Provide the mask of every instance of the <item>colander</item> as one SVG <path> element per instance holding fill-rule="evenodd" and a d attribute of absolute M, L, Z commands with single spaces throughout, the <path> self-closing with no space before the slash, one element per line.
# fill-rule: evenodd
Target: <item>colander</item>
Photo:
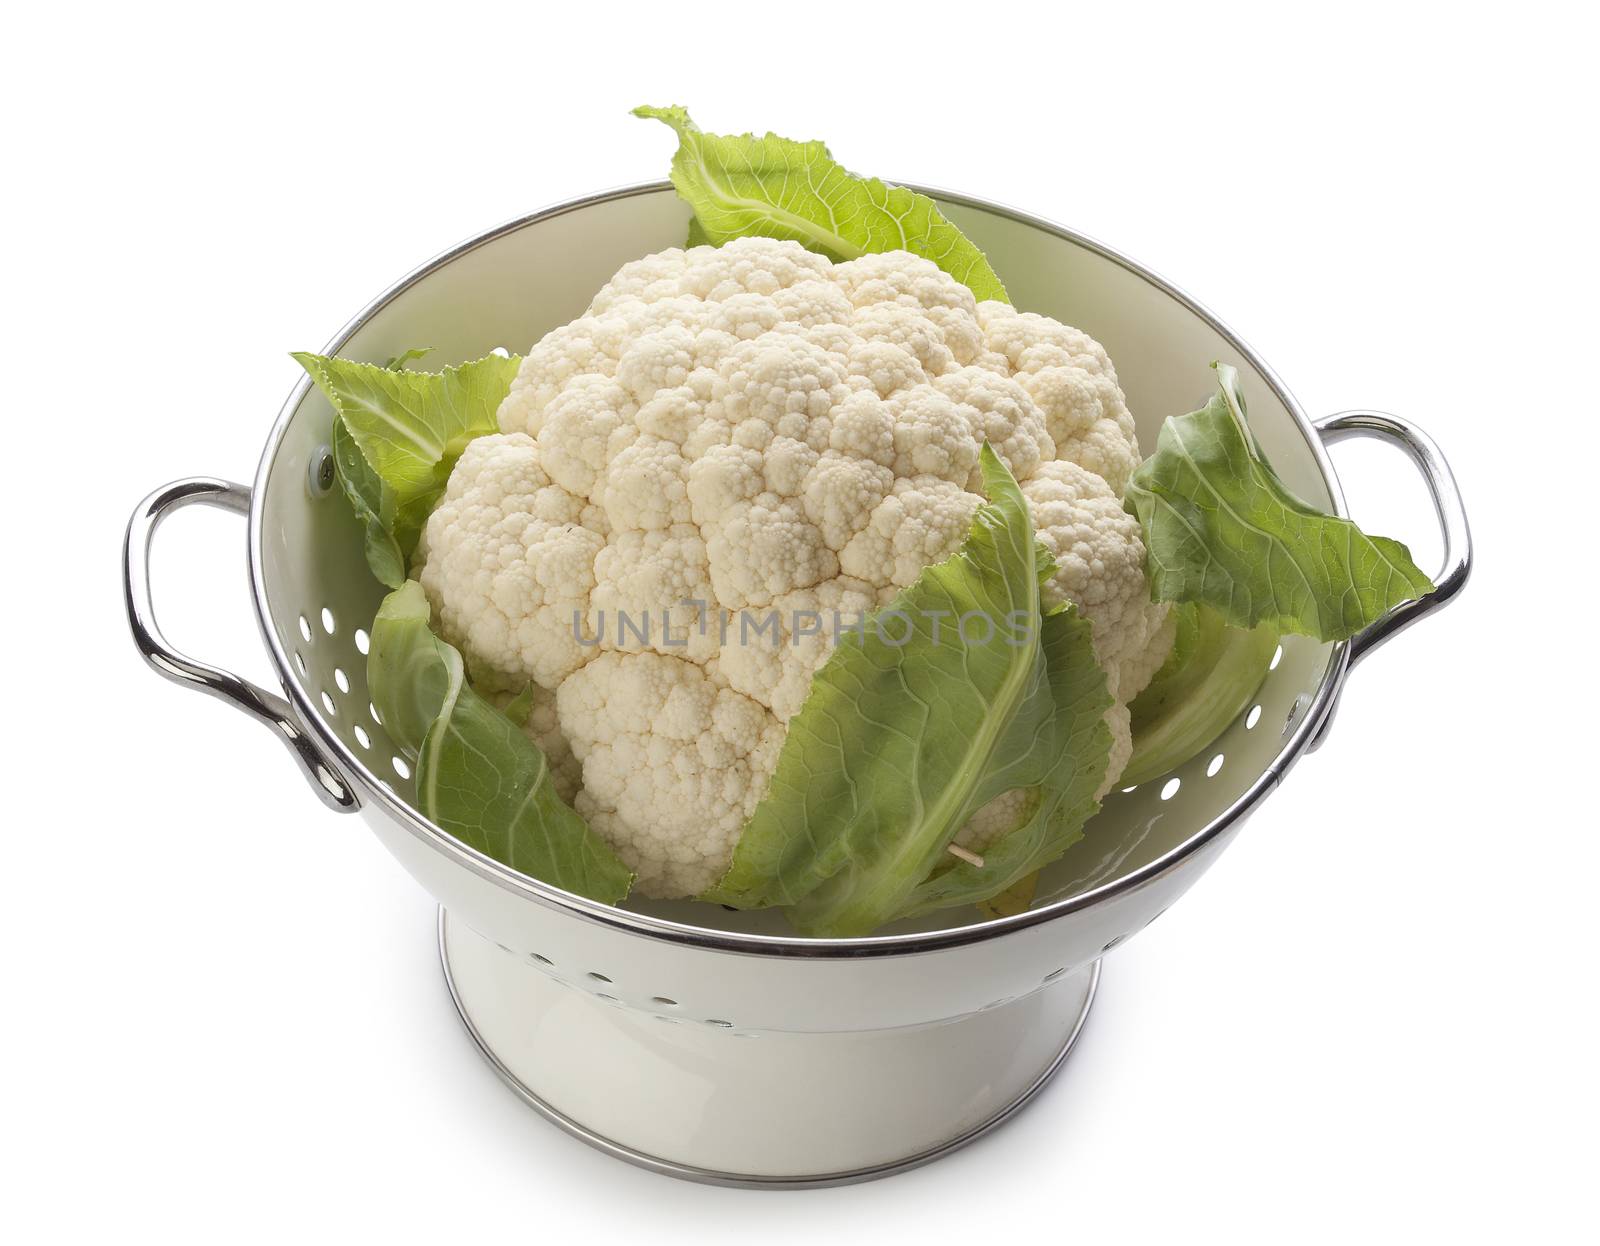
<path fill-rule="evenodd" d="M 1344 510 L 1326 446 L 1350 436 L 1373 436 L 1409 454 L 1428 488 L 1443 531 L 1444 563 L 1433 594 L 1399 607 L 1353 640 L 1332 646 L 1289 637 L 1251 708 L 1205 753 L 1162 778 L 1111 796 L 1081 842 L 1042 876 L 1030 911 L 983 922 L 975 909 L 953 910 L 856 940 L 795 938 L 778 916 L 683 902 L 636 901 L 611 909 L 528 878 L 444 834 L 415 810 L 410 772 L 368 701 L 365 635 L 384 591 L 366 570 L 361 532 L 334 484 L 329 446 L 331 408 L 302 380 L 269 434 L 252 488 L 209 477 L 178 480 L 145 498 L 130 521 L 125 550 L 126 606 L 139 651 L 159 673 L 235 704 L 279 733 L 327 806 L 362 814 L 403 866 L 439 900 L 439 948 L 450 993 L 468 1029 L 501 1078 L 548 1119 L 612 1155 L 676 1176 L 727 1184 L 806 1186 L 878 1177 L 946 1154 L 1008 1118 L 1046 1082 L 1070 1050 L 1093 1000 L 1102 955 L 1156 918 L 1208 868 L 1263 799 L 1324 733 L 1348 673 L 1364 655 L 1459 592 L 1471 567 L 1468 524 L 1449 469 L 1433 442 L 1416 427 L 1381 412 L 1351 411 L 1312 423 L 1256 354 L 1198 305 L 1144 268 L 1068 229 L 977 199 L 928 189 L 1006 276 L 1016 304 L 1084 328 L 1109 349 L 1148 447 L 1163 416 L 1192 409 L 1212 358 L 1238 365 L 1257 439 L 1290 488 L 1321 508 Z M 584 311 L 594 292 L 626 261 L 682 242 L 688 213 L 667 184 L 622 189 L 547 209 L 474 238 L 404 278 L 358 314 L 325 350 L 376 361 L 425 344 L 442 360 L 474 358 L 497 346 L 517 351 Z M 166 514 L 198 502 L 248 517 L 247 564 L 254 606 L 283 697 L 176 651 L 158 631 L 148 585 L 148 544 Z"/>

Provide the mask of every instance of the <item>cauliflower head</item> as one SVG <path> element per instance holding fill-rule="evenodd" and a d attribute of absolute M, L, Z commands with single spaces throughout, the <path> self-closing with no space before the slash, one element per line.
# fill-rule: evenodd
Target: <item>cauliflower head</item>
<path fill-rule="evenodd" d="M 1113 696 L 1110 788 L 1130 752 L 1127 704 L 1155 674 L 1172 642 L 1167 606 L 1150 602 L 1139 523 L 1121 509 L 1121 490 L 1140 459 L 1132 420 L 1107 353 L 1082 331 L 998 302 L 982 302 L 931 262 L 900 251 L 836 263 L 790 242 L 747 237 L 716 248 L 671 249 L 624 265 L 578 319 L 549 333 L 529 351 L 498 413 L 500 433 L 472 440 L 456 465 L 419 545 L 420 576 L 444 638 L 463 649 L 477 682 L 506 696 L 533 681 L 542 691 L 526 729 L 554 760 L 564 795 L 638 875 L 637 892 L 658 898 L 698 895 L 724 873 L 743 824 L 764 794 L 787 727 L 840 634 L 959 546 L 981 497 L 978 451 L 987 440 L 1015 475 L 1058 567 L 1049 594 L 1076 603 L 1088 621 Z M 1011 824 L 1004 795 L 976 816 L 957 839 L 978 850 Z"/>

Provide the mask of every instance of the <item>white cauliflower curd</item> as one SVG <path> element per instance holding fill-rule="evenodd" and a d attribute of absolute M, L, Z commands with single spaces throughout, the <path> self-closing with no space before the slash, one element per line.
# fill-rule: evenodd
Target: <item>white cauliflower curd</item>
<path fill-rule="evenodd" d="M 1114 701 L 1109 788 L 1130 754 L 1127 704 L 1155 673 L 1172 642 L 1167 607 L 1150 602 L 1139 523 L 1122 509 L 1121 490 L 1140 459 L 1133 423 L 1106 351 L 1081 331 L 998 302 L 982 302 L 931 262 L 898 251 L 836 264 L 793 243 L 747 237 L 716 248 L 671 249 L 624 265 L 583 314 L 533 346 L 497 415 L 501 432 L 469 443 L 428 523 L 419 552 L 420 576 L 444 638 L 462 648 L 478 683 L 510 693 L 532 681 L 551 695 L 537 703 L 526 728 L 551 758 L 559 790 L 638 875 L 637 892 L 657 898 L 696 895 L 721 877 L 743 823 L 763 795 L 787 728 L 839 632 L 958 548 L 981 498 L 978 451 L 987 440 L 1014 473 L 1059 568 L 1049 589 L 1087 616 Z M 965 828 L 959 842 L 979 849 L 1007 823 L 1004 796 Z"/>

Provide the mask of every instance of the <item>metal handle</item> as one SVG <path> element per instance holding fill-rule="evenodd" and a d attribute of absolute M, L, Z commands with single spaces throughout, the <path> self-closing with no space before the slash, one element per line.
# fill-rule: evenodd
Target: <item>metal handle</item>
<path fill-rule="evenodd" d="M 1444 539 L 1443 567 L 1434 578 L 1435 590 L 1418 599 L 1402 603 L 1350 639 L 1350 667 L 1402 631 L 1448 603 L 1466 584 L 1472 564 L 1471 537 L 1464 505 L 1452 473 L 1438 445 L 1421 429 L 1390 414 L 1369 410 L 1349 410 L 1319 420 L 1314 425 L 1326 446 L 1354 438 L 1370 437 L 1402 449 L 1416 465 L 1429 492 Z"/>
<path fill-rule="evenodd" d="M 1360 437 L 1372 437 L 1402 449 L 1418 468 L 1429 491 L 1444 540 L 1443 566 L 1434 579 L 1435 589 L 1421 598 L 1400 604 L 1349 640 L 1350 669 L 1376 648 L 1452 599 L 1465 585 L 1471 570 L 1471 537 L 1463 503 L 1449 467 L 1436 443 L 1421 429 L 1387 413 L 1365 410 L 1339 412 L 1314 423 L 1325 446 Z M 1330 706 L 1307 751 L 1315 751 L 1324 743 L 1338 706 Z"/>
<path fill-rule="evenodd" d="M 196 477 L 174 482 L 152 493 L 140 503 L 129 522 L 124 545 L 124 589 L 129 625 L 142 658 L 160 675 L 229 702 L 266 724 L 286 743 L 323 802 L 339 812 L 355 811 L 360 803 L 353 786 L 317 748 L 286 700 L 233 674 L 184 655 L 166 641 L 155 620 L 149 581 L 149 553 L 156 529 L 170 512 L 195 503 L 244 514 L 249 512 L 251 496 L 248 487 L 216 478 Z"/>

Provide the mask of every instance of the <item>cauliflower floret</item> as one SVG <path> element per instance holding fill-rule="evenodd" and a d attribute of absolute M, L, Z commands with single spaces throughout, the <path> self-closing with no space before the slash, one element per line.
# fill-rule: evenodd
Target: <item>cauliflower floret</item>
<path fill-rule="evenodd" d="M 1111 361 L 1101 345 L 1079 330 L 1033 313 L 1019 313 L 1005 303 L 985 302 L 979 311 L 990 367 L 1007 367 L 1039 407 L 1059 458 L 1076 462 L 1101 476 L 1119 497 L 1140 459 L 1133 418 L 1129 413 Z"/>
<path fill-rule="evenodd" d="M 1121 502 L 1102 478 L 1072 462 L 1060 460 L 1045 464 L 1019 487 L 1029 504 L 1038 537 L 1055 558 L 1056 568 L 1045 595 L 1052 604 L 1062 600 L 1074 601 L 1091 625 L 1096 654 L 1106 673 L 1112 698 L 1126 702 L 1147 684 L 1157 667 L 1144 671 L 1146 653 L 1170 610 L 1168 604 L 1151 602 L 1143 568 L 1145 552 L 1138 520 L 1123 509 Z"/>
<path fill-rule="evenodd" d="M 725 870 L 740 829 L 763 794 L 781 746 L 783 731 L 774 716 L 754 701 L 734 691 L 693 662 L 652 654 L 605 653 L 562 683 L 556 698 L 561 725 L 583 769 L 583 785 L 574 806 L 638 874 L 636 886 L 642 895 L 694 895 L 707 888 Z"/>
<path fill-rule="evenodd" d="M 574 379 L 550 403 L 536 420 L 540 463 L 554 482 L 569 492 L 586 498 L 603 494 L 607 471 L 613 459 L 638 437 L 637 424 L 630 418 L 638 411 L 625 388 L 606 377 L 588 376 Z M 532 434 L 535 428 L 515 429 L 503 414 L 499 420 L 503 432 L 523 431 Z"/>
<path fill-rule="evenodd" d="M 1053 366 L 1018 374 L 1015 381 L 1028 393 L 1044 417 L 1045 425 L 1060 458 L 1076 463 L 1100 476 L 1119 497 L 1140 460 L 1132 417 L 1126 408 L 1114 379 L 1086 373 L 1077 367 Z"/>
<path fill-rule="evenodd" d="M 699 623 L 713 597 L 709 579 L 706 545 L 695 525 L 684 523 L 664 531 L 617 531 L 594 561 L 596 585 L 591 594 L 587 633 L 626 651 L 650 649 L 703 662 L 716 654 L 716 634 Z"/>
<path fill-rule="evenodd" d="M 541 465 L 540 446 L 524 434 L 482 436 L 469 443 L 450 478 L 444 496 L 428 519 L 421 543 L 421 582 L 436 610 L 443 638 L 462 649 L 475 675 L 501 687 L 520 687 L 530 680 L 552 689 L 593 655 L 582 644 L 573 623 L 587 615 L 596 559 L 605 545 L 604 537 L 582 526 L 583 501 L 555 484 Z"/>
<path fill-rule="evenodd" d="M 953 553 L 969 530 L 973 513 L 984 499 L 949 481 L 933 477 L 913 476 L 896 478 L 891 494 L 869 512 L 864 528 L 848 543 L 839 559 L 845 574 L 886 587 L 902 588 L 911 584 L 925 567 Z"/>
<path fill-rule="evenodd" d="M 954 402 L 980 444 L 987 441 L 1019 481 L 1033 476 L 1042 462 L 1056 459 L 1056 446 L 1036 405 L 1018 383 L 978 368 L 963 368 L 940 377 L 934 387 Z M 971 489 L 981 489 L 981 473 L 975 469 L 966 482 Z"/>
<path fill-rule="evenodd" d="M 526 730 L 550 754 L 559 789 L 638 874 L 641 896 L 697 895 L 723 874 L 742 824 L 764 793 L 787 728 L 839 635 L 961 544 L 981 499 L 978 451 L 989 442 L 1016 475 L 1059 567 L 1048 592 L 1083 609 L 1114 695 L 1112 782 L 1128 755 L 1127 702 L 1154 674 L 1172 640 L 1165 608 L 1149 604 L 1138 527 L 1116 500 L 1139 455 L 1131 419 L 1106 352 L 1082 331 L 974 295 L 931 262 L 897 251 L 835 264 L 792 243 L 750 237 L 716 248 L 665 251 L 622 266 L 581 317 L 533 345 L 497 415 L 502 434 L 474 440 L 461 457 L 420 544 L 421 579 L 445 637 L 463 649 L 477 682 L 506 699 L 534 680 L 539 686 Z M 1021 796 L 1011 792 L 978 812 L 959 840 L 978 849 L 1015 822 Z"/>
<path fill-rule="evenodd" d="M 969 320 L 975 320 L 978 306 L 970 289 L 947 275 L 930 261 L 912 257 L 908 253 L 891 251 L 871 254 L 834 266 L 830 275 L 857 308 L 869 309 L 881 304 L 893 304 L 924 311 L 945 308 L 964 313 Z"/>
<path fill-rule="evenodd" d="M 811 677 L 829 656 L 837 639 L 848 634 L 877 604 L 877 592 L 872 584 L 840 576 L 811 589 L 798 590 L 775 599 L 769 612 L 744 612 L 730 622 L 727 638 L 721 646 L 719 669 L 731 686 L 768 707 L 784 723 L 799 712 L 810 689 Z"/>

